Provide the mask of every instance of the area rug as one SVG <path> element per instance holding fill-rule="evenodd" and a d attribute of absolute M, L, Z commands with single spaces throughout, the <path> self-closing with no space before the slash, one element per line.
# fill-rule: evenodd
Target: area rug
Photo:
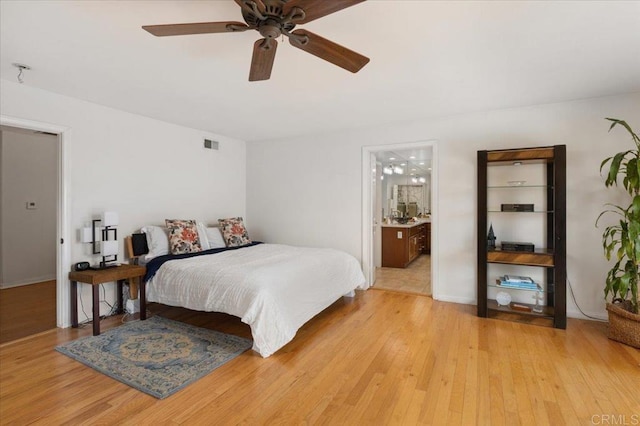
<path fill-rule="evenodd" d="M 148 394 L 160 399 L 164 398 L 194 382 L 253 346 L 251 340 L 178 322 L 157 316 L 154 316 L 144 321 L 133 321 L 111 329 L 98 336 L 82 338 L 56 347 L 58 351 L 106 375 Z"/>

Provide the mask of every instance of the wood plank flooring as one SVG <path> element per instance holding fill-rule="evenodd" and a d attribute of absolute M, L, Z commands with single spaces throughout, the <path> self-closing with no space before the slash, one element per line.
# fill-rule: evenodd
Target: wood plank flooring
<path fill-rule="evenodd" d="M 56 280 L 0 290 L 0 344 L 56 328 Z"/>
<path fill-rule="evenodd" d="M 250 350 L 165 400 L 158 400 L 114 380 L 54 351 L 57 344 L 91 334 L 91 326 L 78 329 L 59 329 L 0 346 L 0 424 L 122 424 L 129 425 L 174 424 L 333 424 L 544 425 L 573 425 L 602 424 L 602 416 L 617 416 L 631 424 L 640 414 L 640 351 L 606 338 L 606 324 L 570 319 L 566 330 L 475 317 L 475 306 L 438 302 L 429 297 L 378 290 L 358 292 L 354 299 L 341 299 L 304 326 L 291 343 L 266 360 Z M 151 304 L 151 313 L 248 337 L 249 328 L 235 318 L 220 314 L 206 314 Z M 120 324 L 118 317 L 103 321 L 103 330 Z"/>
<path fill-rule="evenodd" d="M 376 268 L 376 280 L 373 288 L 398 291 L 408 293 L 414 293 L 428 295 L 432 295 L 431 282 L 431 255 L 422 254 L 405 268 L 398 268 L 382 267 Z"/>

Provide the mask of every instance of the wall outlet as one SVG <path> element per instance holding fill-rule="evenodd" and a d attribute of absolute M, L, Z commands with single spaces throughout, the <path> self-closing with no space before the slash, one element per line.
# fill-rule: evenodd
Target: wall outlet
<path fill-rule="evenodd" d="M 26 209 L 37 209 L 37 205 L 35 201 L 30 201 L 26 202 Z"/>

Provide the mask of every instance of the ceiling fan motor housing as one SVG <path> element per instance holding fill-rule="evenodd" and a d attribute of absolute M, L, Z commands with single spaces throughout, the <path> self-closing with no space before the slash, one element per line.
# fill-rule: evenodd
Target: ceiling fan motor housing
<path fill-rule="evenodd" d="M 255 2 L 249 0 L 245 0 L 245 4 L 251 4 L 250 10 L 245 8 L 242 9 L 242 14 L 245 21 L 249 26 L 257 29 L 264 38 L 273 39 L 279 37 L 284 32 L 288 33 L 295 28 L 295 24 L 284 17 L 283 10 L 284 1 L 280 0 L 264 0 L 264 11 L 254 12 L 259 10 Z"/>
<path fill-rule="evenodd" d="M 269 39 L 273 39 L 279 37 L 282 33 L 281 27 L 280 23 L 273 19 L 270 18 L 261 22 L 258 27 L 258 30 L 262 36 Z"/>

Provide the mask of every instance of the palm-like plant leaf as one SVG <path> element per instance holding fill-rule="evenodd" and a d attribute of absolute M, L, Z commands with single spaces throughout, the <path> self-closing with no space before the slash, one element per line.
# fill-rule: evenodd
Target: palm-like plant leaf
<path fill-rule="evenodd" d="M 613 214 L 618 217 L 618 223 L 605 227 L 602 236 L 603 251 L 607 260 L 615 259 L 615 263 L 606 276 L 605 298 L 611 297 L 613 300 L 630 298 L 631 308 L 634 313 L 638 313 L 638 281 L 640 270 L 640 147 L 640 139 L 625 121 L 612 118 L 606 118 L 611 122 L 610 131 L 617 126 L 625 128 L 630 134 L 635 145 L 635 149 L 620 152 L 603 160 L 600 166 L 601 174 L 606 168 L 605 186 L 609 187 L 618 184 L 618 178 L 621 178 L 623 186 L 631 198 L 630 203 L 627 208 L 612 204 L 606 204 L 607 208 L 596 218 L 596 227 L 603 216 Z"/>

